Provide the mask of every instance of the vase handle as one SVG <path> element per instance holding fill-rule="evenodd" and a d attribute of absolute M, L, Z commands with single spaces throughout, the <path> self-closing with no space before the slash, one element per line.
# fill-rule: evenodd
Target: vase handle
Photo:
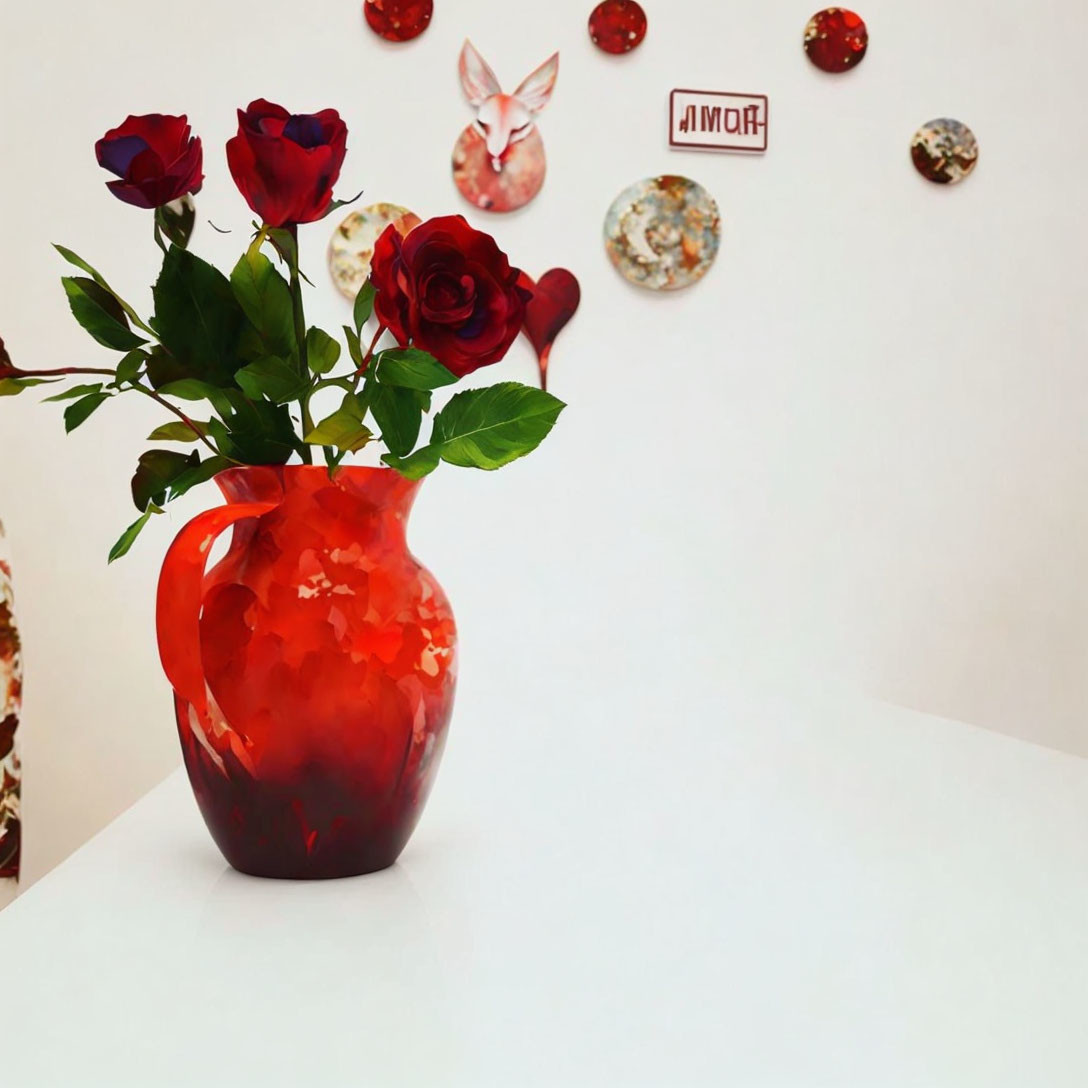
<path fill-rule="evenodd" d="M 215 539 L 231 525 L 246 518 L 257 517 L 277 508 L 278 503 L 250 503 L 218 507 L 197 516 L 180 531 L 167 553 L 158 584 L 157 601 L 157 635 L 162 666 L 177 695 L 195 708 L 202 718 L 207 710 L 207 693 L 201 656 L 199 623 L 203 600 L 203 584 L 208 556 Z"/>

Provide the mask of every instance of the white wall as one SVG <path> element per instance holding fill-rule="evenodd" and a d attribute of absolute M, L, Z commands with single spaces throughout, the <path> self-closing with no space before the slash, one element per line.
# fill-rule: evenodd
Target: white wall
<path fill-rule="evenodd" d="M 145 303 L 156 262 L 146 217 L 109 197 L 92 153 L 94 139 L 130 111 L 186 112 L 205 141 L 208 178 L 199 211 L 233 236 L 201 227 L 193 247 L 226 265 L 241 250 L 250 216 L 231 184 L 222 153 L 236 107 L 261 94 L 300 110 L 338 106 L 352 129 L 342 194 L 401 201 L 424 215 L 463 211 L 533 273 L 566 264 L 582 278 L 584 309 L 555 350 L 553 388 L 572 405 L 546 449 L 495 477 L 443 469 L 425 488 L 414 522 L 414 548 L 446 584 L 464 631 L 463 684 L 508 684 L 511 728 L 518 728 L 517 701 L 542 684 L 566 686 L 576 715 L 580 693 L 691 665 L 812 673 L 898 701 L 1088 755 L 1088 590 L 1084 573 L 1088 536 L 1084 273 L 1087 136 L 1081 117 L 1088 10 L 1079 0 L 1043 0 L 1028 11 L 1012 0 L 865 0 L 872 45 L 863 66 L 842 78 L 825 77 L 805 61 L 799 39 L 813 3 L 645 0 L 651 31 L 639 52 L 617 61 L 595 51 L 584 30 L 592 0 L 437 0 L 433 27 L 414 45 L 385 47 L 363 27 L 358 0 L 191 0 L 178 8 L 128 0 L 8 3 L 0 13 L 0 79 L 5 153 L 0 178 L 0 332 L 21 364 L 92 363 L 102 355 L 69 318 L 50 241 L 62 241 L 99 265 L 132 299 Z M 126 491 L 132 465 L 157 417 L 142 404 L 112 405 L 66 442 L 57 409 L 25 398 L 0 404 L 0 504 L 14 550 L 27 666 L 24 749 L 28 879 L 38 877 L 178 763 L 169 699 L 154 649 L 152 603 L 157 566 L 185 517 L 217 501 L 209 486 L 159 521 L 127 560 L 107 569 L 106 550 L 132 516 Z M 540 120 L 552 172 L 541 198 L 516 216 L 489 217 L 465 207 L 449 178 L 449 150 L 471 115 L 456 84 L 456 54 L 467 33 L 511 86 L 557 47 L 563 56 L 557 95 Z M 662 299 L 628 287 L 607 263 L 599 235 L 607 205 L 628 182 L 659 172 L 687 173 L 707 185 L 722 206 L 726 236 L 717 268 L 691 292 Z M 676 85 L 771 95 L 770 152 L 762 159 L 667 150 L 666 95 Z M 946 114 L 969 123 L 982 143 L 976 175 L 950 191 L 922 182 L 908 162 L 908 140 L 919 123 Z M 305 261 L 318 289 L 310 317 L 335 328 L 348 314 L 323 270 L 329 223 L 304 232 Z M 531 380 L 531 357 L 520 346 L 501 374 Z"/>

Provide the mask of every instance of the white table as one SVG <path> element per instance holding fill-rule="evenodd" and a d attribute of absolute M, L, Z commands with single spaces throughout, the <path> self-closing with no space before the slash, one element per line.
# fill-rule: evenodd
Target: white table
<path fill-rule="evenodd" d="M 483 689 L 465 693 L 432 805 L 397 868 L 341 883 L 297 884 L 253 880 L 229 871 L 206 834 L 182 774 L 173 776 L 0 916 L 4 1000 L 0 1076 L 4 1088 L 44 1085 L 355 1086 L 785 1086 L 1082 1088 L 1088 1081 L 1088 762 L 958 724 L 888 707 L 823 696 L 739 695 L 734 688 L 696 697 L 699 683 L 625 688 L 597 704 L 540 685 L 532 709 L 492 705 Z"/>

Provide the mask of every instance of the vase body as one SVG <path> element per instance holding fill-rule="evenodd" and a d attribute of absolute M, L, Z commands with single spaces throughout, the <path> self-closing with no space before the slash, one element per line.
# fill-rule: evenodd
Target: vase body
<path fill-rule="evenodd" d="M 454 698 L 456 632 L 452 613 L 441 587 L 407 550 L 404 530 L 419 485 L 388 469 L 343 468 L 331 479 L 323 466 L 233 468 L 216 478 L 228 504 L 199 516 L 179 535 L 166 559 L 159 589 L 159 642 L 164 668 L 174 688 L 177 721 L 187 773 L 210 832 L 231 866 L 254 875 L 299 879 L 351 876 L 384 868 L 396 861 L 419 819 L 442 754 Z M 233 538 L 225 557 L 205 574 L 207 556 L 215 536 L 232 524 Z"/>

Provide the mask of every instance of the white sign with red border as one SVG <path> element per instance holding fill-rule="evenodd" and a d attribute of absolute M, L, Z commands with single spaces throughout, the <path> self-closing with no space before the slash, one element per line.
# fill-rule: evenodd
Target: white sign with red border
<path fill-rule="evenodd" d="M 675 148 L 763 153 L 768 147 L 768 97 L 763 95 L 678 89 L 672 91 L 670 98 L 670 145 Z"/>

